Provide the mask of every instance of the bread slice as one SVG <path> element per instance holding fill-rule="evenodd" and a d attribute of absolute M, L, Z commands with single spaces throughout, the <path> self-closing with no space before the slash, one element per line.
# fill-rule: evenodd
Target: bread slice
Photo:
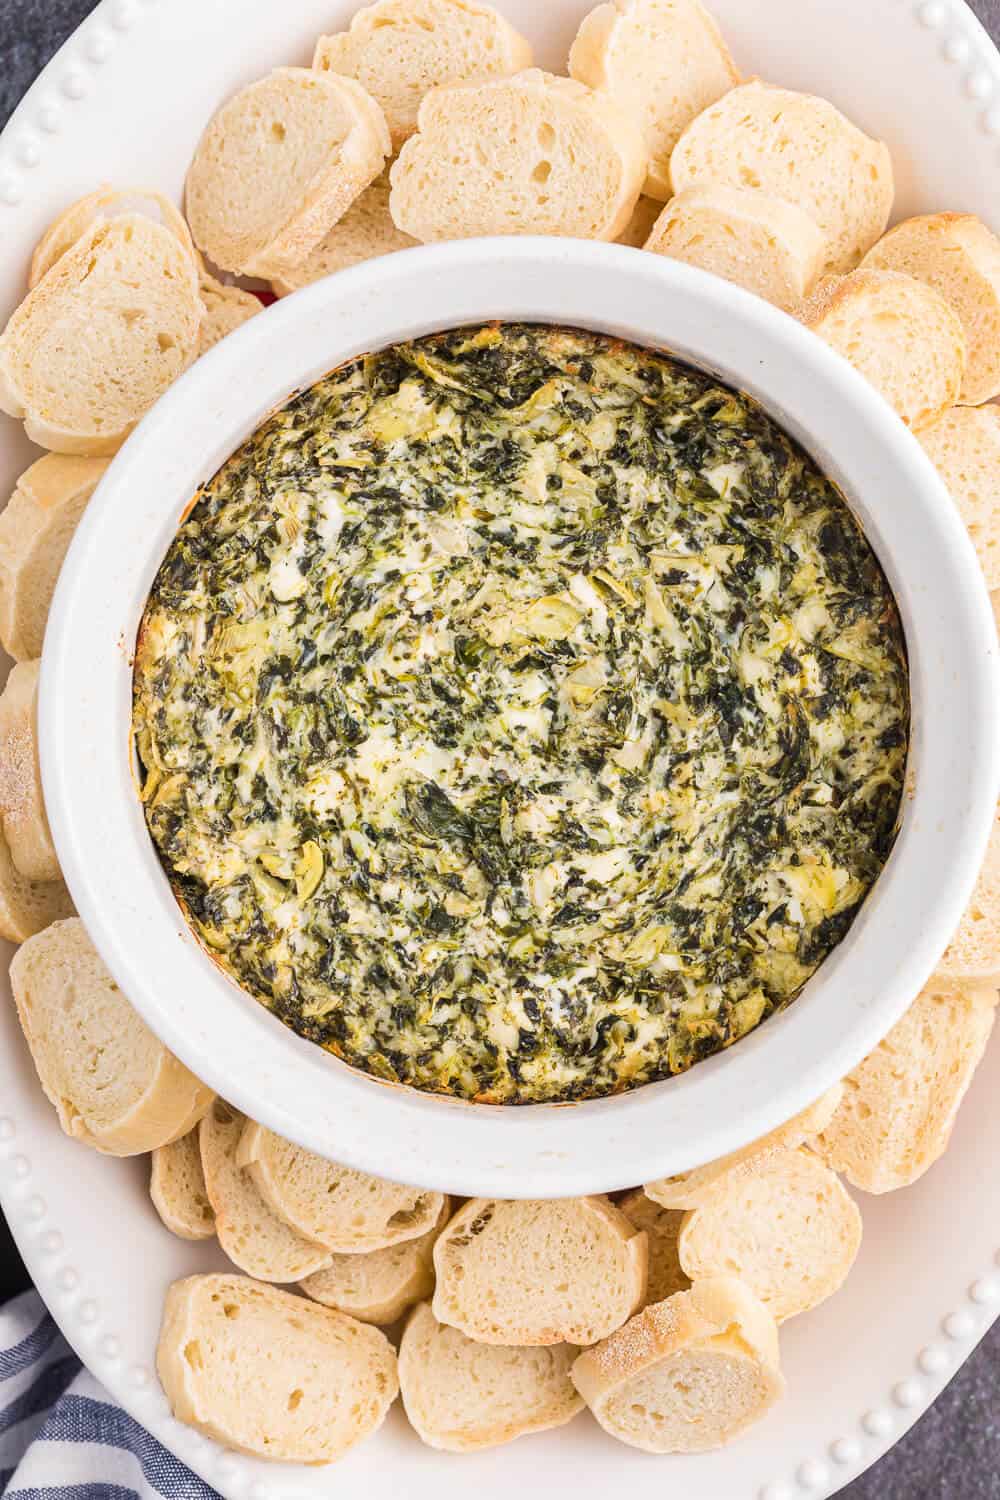
<path fill-rule="evenodd" d="M 819 1099 L 781 1126 L 734 1152 L 698 1167 L 687 1173 L 659 1179 L 647 1184 L 645 1190 L 646 1195 L 665 1208 L 686 1210 L 698 1207 L 732 1168 L 778 1149 L 794 1149 L 824 1129 L 839 1105 L 842 1095 L 842 1085 L 837 1083 L 824 1093 Z"/>
<path fill-rule="evenodd" d="M 12 495 L 0 515 L 0 638 L 6 651 L 17 661 L 40 657 L 48 611 L 65 554 L 86 505 L 108 465 L 108 460 L 49 454 L 32 464 L 19 478 Z"/>
<path fill-rule="evenodd" d="M 377 0 L 354 13 L 348 30 L 319 38 L 312 66 L 356 79 L 376 99 L 384 112 L 394 152 L 414 132 L 421 100 L 434 87 L 476 79 L 509 76 L 532 65 L 531 45 L 491 6 L 472 0 Z"/>
<path fill-rule="evenodd" d="M 628 222 L 617 238 L 617 242 L 635 248 L 643 248 L 663 207 L 662 202 L 644 195 L 637 200 L 635 208 Z"/>
<path fill-rule="evenodd" d="M 251 1176 L 238 1165 L 237 1154 L 246 1119 L 224 1101 L 217 1099 L 200 1124 L 199 1141 L 206 1189 L 215 1217 L 216 1231 L 221 1247 L 238 1268 L 261 1280 L 283 1283 L 297 1282 L 330 1264 L 328 1249 L 298 1233 L 272 1212 L 260 1195 Z"/>
<path fill-rule="evenodd" d="M 988 988 L 971 989 L 963 993 L 949 991 L 932 981 L 881 1043 L 846 1079 L 843 1101 L 827 1127 L 810 1143 L 826 1164 L 866 1192 L 880 1194 L 911 1185 L 941 1157 L 947 1147 L 957 1113 L 992 1032 L 997 999 L 996 991 Z"/>
<path fill-rule="evenodd" d="M 418 1238 L 436 1225 L 444 1203 L 443 1194 L 386 1181 L 328 1160 L 298 1146 L 253 1122 L 248 1122 L 239 1146 L 238 1164 L 248 1171 L 261 1195 L 273 1212 L 303 1235 L 339 1253 L 366 1253 Z"/>
<path fill-rule="evenodd" d="M 435 1245 L 434 1260 L 437 1282 L 432 1306 L 437 1319 L 486 1344 L 541 1346 L 560 1343 L 593 1344 L 626 1321 L 645 1296 L 647 1273 L 647 1237 L 604 1198 L 589 1197 L 551 1201 L 470 1199 L 453 1218 Z"/>
<path fill-rule="evenodd" d="M 198 350 L 199 356 L 205 353 L 223 338 L 264 309 L 258 297 L 238 286 L 224 283 L 212 276 L 201 264 L 199 276 L 199 290 L 205 311 L 200 330 Z"/>
<path fill-rule="evenodd" d="M 736 87 L 697 117 L 684 132 L 671 155 L 670 176 L 675 194 L 698 183 L 713 182 L 732 187 L 753 188 L 795 204 L 813 218 L 827 241 L 825 270 L 847 272 L 884 232 L 894 197 L 892 166 L 887 146 L 864 134 L 825 99 L 754 81 Z"/>
<path fill-rule="evenodd" d="M 198 1130 L 194 1129 L 170 1144 L 154 1149 L 151 1159 L 150 1195 L 163 1224 L 178 1237 L 189 1240 L 211 1239 L 215 1234 L 215 1216 L 208 1198 L 201 1155 Z"/>
<path fill-rule="evenodd" d="M 678 1253 L 678 1239 L 684 1216 L 682 1211 L 665 1209 L 650 1198 L 640 1189 L 635 1189 L 619 1200 L 617 1207 L 636 1228 L 647 1235 L 648 1269 L 647 1286 L 643 1305 L 661 1301 L 679 1291 L 688 1289 L 692 1283 L 681 1266 Z"/>
<path fill-rule="evenodd" d="M 489 80 L 433 90 L 420 105 L 417 134 L 408 140 L 390 171 L 390 210 L 396 227 L 424 242 L 484 235 L 543 234 L 613 241 L 628 225 L 643 183 L 647 157 L 639 127 L 609 96 L 593 92 L 577 82 L 530 69 L 510 79 Z"/>
<path fill-rule="evenodd" d="M 644 248 L 719 275 L 791 313 L 798 310 L 820 274 L 826 254 L 826 238 L 806 212 L 792 203 L 752 189 L 736 188 L 705 182 L 683 190 L 663 209 Z"/>
<path fill-rule="evenodd" d="M 962 323 L 968 346 L 968 360 L 960 396 L 963 402 L 974 406 L 1000 395 L 1000 240 L 980 219 L 970 214 L 942 213 L 911 218 L 896 226 L 868 252 L 864 264 L 869 268 L 898 270 L 928 283 L 947 300 Z"/>
<path fill-rule="evenodd" d="M 897 272 L 859 268 L 812 301 L 803 311 L 803 321 L 855 367 L 887 400 L 907 426 L 917 431 L 935 422 L 947 408 L 958 401 L 966 363 L 966 340 L 960 321 L 944 299 L 927 284 Z"/>
<path fill-rule="evenodd" d="M 381 1331 L 296 1296 L 236 1274 L 196 1275 L 175 1283 L 168 1289 L 157 1352 L 157 1372 L 175 1416 L 226 1447 L 266 1459 L 313 1464 L 332 1463 L 379 1427 L 399 1390 L 395 1352 Z"/>
<path fill-rule="evenodd" d="M 687 1214 L 678 1239 L 679 1262 L 694 1283 L 703 1277 L 734 1274 L 758 1296 L 778 1323 L 818 1305 L 842 1285 L 857 1255 L 862 1235 L 861 1214 L 835 1174 L 810 1151 L 803 1148 L 775 1150 L 732 1168 L 700 1206 Z"/>
<path fill-rule="evenodd" d="M 24 421 L 27 437 L 55 452 L 100 456 L 115 452 L 148 409 L 195 357 L 203 311 L 194 259 L 173 233 L 144 215 L 126 214 L 94 223 L 56 262 L 13 313 L 0 339 L 0 409 Z"/>
<path fill-rule="evenodd" d="M 604 1430 L 627 1445 L 652 1453 L 698 1453 L 724 1446 L 764 1416 L 784 1391 L 775 1321 L 751 1291 L 734 1278 L 721 1276 L 703 1280 L 663 1301 L 649 1306 L 599 1345 L 580 1354 L 572 1368 L 571 1379 Z"/>
<path fill-rule="evenodd" d="M 971 900 L 934 974 L 934 981 L 945 989 L 1000 985 L 1000 807 L 998 807 L 983 862 Z"/>
<path fill-rule="evenodd" d="M 62 877 L 44 805 L 38 751 L 37 728 L 37 701 L 40 660 L 17 662 L 11 669 L 0 697 L 0 816 L 11 857 L 18 871 L 29 880 L 36 882 L 54 882 Z"/>
<path fill-rule="evenodd" d="M 429 1302 L 414 1307 L 405 1327 L 399 1351 L 399 1377 L 405 1412 L 421 1440 L 433 1448 L 451 1452 L 466 1452 L 499 1446 L 524 1435 L 564 1425 L 583 1408 L 584 1403 L 570 1380 L 570 1369 L 579 1350 L 568 1344 L 539 1347 L 483 1346 L 456 1329 L 437 1322 Z"/>
<path fill-rule="evenodd" d="M 691 121 L 739 82 L 739 75 L 719 28 L 699 0 L 608 0 L 585 16 L 569 53 L 569 75 L 590 87 L 608 91 L 640 123 L 650 160 L 644 192 L 661 202 L 671 197 L 670 158 L 678 139 Z"/>
<path fill-rule="evenodd" d="M 196 244 L 219 268 L 234 273 L 267 277 L 303 263 L 363 190 L 377 177 L 390 150 L 389 136 L 380 107 L 356 81 L 333 73 L 282 67 L 240 90 L 216 113 L 203 134 L 188 173 L 185 199 L 187 213 Z"/>
<path fill-rule="evenodd" d="M 12 942 L 21 943 L 54 922 L 75 915 L 75 909 L 67 888 L 61 879 L 48 882 L 34 882 L 23 876 L 14 864 L 5 838 L 0 832 L 0 937 Z"/>
<path fill-rule="evenodd" d="M 333 273 L 372 258 L 415 246 L 420 242 L 396 228 L 389 211 L 389 175 L 385 171 L 363 192 L 305 261 L 300 265 L 272 278 L 272 287 L 279 296 L 284 296 Z"/>
<path fill-rule="evenodd" d="M 302 1290 L 313 1299 L 363 1321 L 381 1325 L 392 1324 L 413 1304 L 431 1295 L 434 1289 L 433 1248 L 451 1214 L 450 1201 L 446 1196 L 436 1224 L 420 1237 L 362 1254 L 333 1254 L 329 1267 L 302 1280 Z"/>
<path fill-rule="evenodd" d="M 151 1032 L 112 979 L 77 917 L 55 922 L 23 943 L 10 964 L 10 978 L 18 1015 L 43 1088 L 67 1134 L 109 1155 L 135 1156 L 180 1138 L 200 1120 L 214 1094 L 174 1057 Z"/>
<path fill-rule="evenodd" d="M 920 442 L 939 472 L 969 532 L 989 590 L 1000 588 L 1000 407 L 991 404 L 980 407 L 958 406 L 947 409 L 938 420 L 918 433 Z"/>
<path fill-rule="evenodd" d="M 118 190 L 105 183 L 97 190 L 74 202 L 51 224 L 37 244 L 30 265 L 28 288 L 34 288 L 46 273 L 67 250 L 73 247 L 95 223 L 107 221 L 128 214 L 140 214 L 160 224 L 174 235 L 192 258 L 195 254 L 192 238 L 184 217 L 172 202 L 158 191 L 139 188 Z"/>

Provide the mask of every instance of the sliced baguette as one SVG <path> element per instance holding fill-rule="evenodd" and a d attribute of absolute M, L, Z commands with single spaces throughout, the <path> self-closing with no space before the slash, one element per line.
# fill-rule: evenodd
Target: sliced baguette
<path fill-rule="evenodd" d="M 957 406 L 949 409 L 936 421 L 918 434 L 920 442 L 939 472 L 969 532 L 989 590 L 1000 588 L 1000 407 L 991 404 L 981 407 Z"/>
<path fill-rule="evenodd" d="M 377 1430 L 399 1390 L 395 1351 L 379 1330 L 288 1293 L 235 1274 L 198 1275 L 173 1283 L 167 1294 L 157 1352 L 157 1373 L 175 1416 L 226 1447 L 267 1459 L 312 1464 L 329 1464 Z"/>
<path fill-rule="evenodd" d="M 377 177 L 389 152 L 389 136 L 380 107 L 354 79 L 300 68 L 279 68 L 239 91 L 216 113 L 203 134 L 188 173 L 185 204 L 195 243 L 215 265 L 229 272 L 267 277 L 303 263 L 363 190 Z"/>
<path fill-rule="evenodd" d="M 174 1141 L 193 1128 L 209 1106 L 214 1094 L 174 1057 L 149 1030 L 110 976 L 78 918 L 58 921 L 24 942 L 11 961 L 10 978 L 18 1015 L 43 1088 L 67 1134 L 109 1155 L 138 1155 Z"/>
<path fill-rule="evenodd" d="M 757 191 L 707 183 L 683 190 L 663 209 L 646 242 L 645 249 L 713 273 L 756 294 L 786 311 L 797 311 L 821 272 L 826 252 L 826 238 L 806 212 L 794 204 Z"/>
<path fill-rule="evenodd" d="M 665 1208 L 686 1210 L 698 1207 L 719 1181 L 734 1167 L 775 1150 L 800 1146 L 823 1129 L 835 1113 L 842 1096 L 842 1086 L 839 1082 L 825 1092 L 819 1099 L 781 1126 L 734 1152 L 685 1173 L 652 1181 L 645 1186 L 646 1195 Z"/>
<path fill-rule="evenodd" d="M 427 1302 L 414 1308 L 406 1324 L 399 1350 L 399 1376 L 403 1403 L 410 1422 L 423 1442 L 434 1448 L 451 1452 L 467 1452 L 498 1446 L 527 1434 L 550 1429 L 568 1423 L 585 1405 L 570 1380 L 570 1369 L 579 1350 L 565 1343 L 547 1347 L 489 1347 L 473 1341 L 457 1329 L 439 1323 Z"/>
<path fill-rule="evenodd" d="M 662 203 L 650 197 L 643 195 L 638 200 L 629 221 L 617 237 L 617 242 L 636 248 L 643 248 L 663 207 Z"/>
<path fill-rule="evenodd" d="M 299 1234 L 271 1211 L 260 1195 L 250 1175 L 237 1164 L 237 1152 L 246 1121 L 243 1115 L 218 1098 L 200 1123 L 199 1142 L 207 1194 L 215 1217 L 216 1232 L 221 1246 L 237 1267 L 260 1280 L 282 1283 L 297 1282 L 330 1264 L 330 1255 L 327 1248 Z"/>
<path fill-rule="evenodd" d="M 73 247 L 94 224 L 126 215 L 142 215 L 160 224 L 174 235 L 192 258 L 195 254 L 192 238 L 184 217 L 173 203 L 159 192 L 140 188 L 117 190 L 105 183 L 98 189 L 73 203 L 51 224 L 37 244 L 31 260 L 28 285 L 33 288 L 69 248 Z"/>
<path fill-rule="evenodd" d="M 947 300 L 962 323 L 968 346 L 968 358 L 960 400 L 974 406 L 1000 395 L 1000 241 L 983 222 L 971 214 L 941 213 L 908 219 L 894 228 L 867 253 L 864 263 L 868 268 L 898 270 L 928 283 Z"/>
<path fill-rule="evenodd" d="M 436 1225 L 444 1203 L 444 1195 L 383 1180 L 330 1161 L 300 1147 L 253 1122 L 248 1122 L 239 1146 L 238 1165 L 247 1170 L 264 1201 L 274 1213 L 302 1235 L 342 1254 L 371 1252 L 420 1237 Z"/>
<path fill-rule="evenodd" d="M 472 0 L 377 0 L 354 13 L 348 30 L 319 38 L 312 67 L 354 77 L 383 109 L 394 151 L 414 132 L 421 100 L 434 87 L 476 79 L 508 76 L 532 65 L 531 45 L 491 6 Z"/>
<path fill-rule="evenodd" d="M 13 862 L 20 873 L 32 882 L 54 882 L 62 877 L 44 805 L 38 751 L 37 720 L 37 701 L 40 660 L 18 662 L 11 669 L 0 697 L 0 812 L 4 834 Z"/>
<path fill-rule="evenodd" d="M 272 278 L 272 287 L 279 296 L 284 296 L 335 272 L 370 259 L 414 246 L 420 242 L 396 228 L 389 211 L 389 177 L 386 171 L 363 192 L 305 261 L 299 266 Z"/>
<path fill-rule="evenodd" d="M 955 1118 L 992 1032 L 997 999 L 994 989 L 971 989 L 963 993 L 947 992 L 931 982 L 875 1050 L 846 1079 L 842 1103 L 824 1130 L 810 1144 L 828 1166 L 868 1193 L 880 1194 L 911 1185 L 941 1157 L 949 1142 Z"/>
<path fill-rule="evenodd" d="M 421 1237 L 362 1254 L 333 1254 L 329 1267 L 302 1280 L 302 1290 L 312 1299 L 366 1322 L 382 1325 L 392 1324 L 413 1304 L 431 1295 L 434 1288 L 433 1247 L 451 1214 L 450 1202 L 446 1196 L 436 1224 Z"/>
<path fill-rule="evenodd" d="M 189 1240 L 211 1239 L 215 1234 L 215 1218 L 208 1196 L 202 1164 L 198 1130 L 194 1129 L 170 1144 L 154 1149 L 151 1158 L 150 1195 L 163 1224 L 176 1236 Z"/>
<path fill-rule="evenodd" d="M 698 1453 L 724 1446 L 762 1417 L 784 1392 L 775 1320 L 749 1289 L 732 1277 L 720 1276 L 696 1283 L 689 1289 L 648 1307 L 602 1343 L 578 1356 L 570 1377 L 604 1431 L 628 1445 L 652 1453 Z"/>
<path fill-rule="evenodd" d="M 496 234 L 547 234 L 613 241 L 627 226 L 640 193 L 646 169 L 646 152 L 639 128 L 609 96 L 593 92 L 577 82 L 530 69 L 510 79 L 477 82 L 433 90 L 420 105 L 417 134 L 408 140 L 390 171 L 390 210 L 396 227 L 424 242 Z"/>
<path fill-rule="evenodd" d="M 212 276 L 202 264 L 199 275 L 199 290 L 205 311 L 200 330 L 198 350 L 199 357 L 206 352 L 235 329 L 263 310 L 263 305 L 258 297 L 238 286 L 224 283 Z"/>
<path fill-rule="evenodd" d="M 202 312 L 195 261 L 177 237 L 161 224 L 139 213 L 96 221 L 57 261 L 13 313 L 0 339 L 0 409 L 23 421 L 28 438 L 55 452 L 100 456 L 114 453 L 148 409 L 196 356 Z"/>
<path fill-rule="evenodd" d="M 811 217 L 826 237 L 825 270 L 847 272 L 884 232 L 893 200 L 892 164 L 886 145 L 865 135 L 825 99 L 752 81 L 731 90 L 690 124 L 677 143 L 670 161 L 671 183 L 675 194 L 698 183 L 714 182 L 731 187 L 753 188 L 795 204 Z"/>
<path fill-rule="evenodd" d="M 21 943 L 54 922 L 75 915 L 75 909 L 67 888 L 61 879 L 44 882 L 31 881 L 22 875 L 14 864 L 5 838 L 0 832 L 0 937 L 12 942 Z"/>
<path fill-rule="evenodd" d="M 678 1239 L 684 1216 L 682 1211 L 665 1209 L 650 1198 L 639 1188 L 619 1199 L 617 1207 L 636 1228 L 647 1235 L 648 1266 L 647 1287 L 643 1305 L 662 1301 L 676 1292 L 688 1289 L 692 1283 L 681 1266 L 678 1253 Z"/>
<path fill-rule="evenodd" d="M 638 119 L 650 158 L 644 192 L 661 202 L 671 197 L 670 156 L 680 136 L 693 119 L 737 84 L 740 77 L 716 23 L 698 0 L 613 0 L 599 5 L 584 18 L 569 54 L 569 74 L 591 88 L 605 90 Z"/>
<path fill-rule="evenodd" d="M 860 268 L 825 290 L 802 310 L 803 321 L 858 370 L 882 394 L 908 427 L 917 431 L 933 423 L 959 398 L 966 361 L 966 342 L 960 321 L 945 300 L 927 284 L 897 272 Z"/>
<path fill-rule="evenodd" d="M 86 505 L 108 465 L 108 460 L 49 454 L 32 464 L 20 477 L 11 496 L 0 515 L 0 638 L 6 651 L 17 661 L 40 657 L 48 611 L 65 554 Z"/>
<path fill-rule="evenodd" d="M 455 1215 L 435 1245 L 434 1260 L 437 1282 L 432 1306 L 437 1319 L 486 1344 L 540 1346 L 560 1343 L 593 1344 L 624 1322 L 644 1299 L 647 1275 L 647 1240 L 626 1217 L 603 1198 L 592 1197 L 551 1201 L 472 1199 Z"/>
<path fill-rule="evenodd" d="M 862 1235 L 861 1214 L 835 1174 L 809 1150 L 798 1148 L 774 1150 L 732 1168 L 698 1207 L 687 1214 L 679 1236 L 678 1253 L 682 1268 L 693 1281 L 721 1274 L 734 1274 L 757 1295 L 778 1323 L 816 1306 L 840 1288 L 856 1258 Z"/>
<path fill-rule="evenodd" d="M 1000 985 L 1000 807 L 998 807 L 983 862 L 971 900 L 934 974 L 934 981 L 944 989 Z"/>

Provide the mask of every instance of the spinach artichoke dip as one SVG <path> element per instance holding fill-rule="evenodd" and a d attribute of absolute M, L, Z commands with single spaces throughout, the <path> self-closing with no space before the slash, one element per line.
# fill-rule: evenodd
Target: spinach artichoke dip
<path fill-rule="evenodd" d="M 230 976 L 297 1032 L 379 1078 L 482 1102 L 526 1103 L 603 1096 L 678 1072 L 735 1041 L 792 1000 L 849 928 L 895 839 L 908 736 L 907 672 L 899 620 L 883 573 L 837 489 L 753 401 L 666 356 L 588 333 L 549 327 L 493 325 L 443 333 L 354 360 L 292 399 L 245 443 L 198 495 L 155 580 L 140 631 L 134 675 L 134 726 L 145 819 L 173 889 L 201 941 Z"/>

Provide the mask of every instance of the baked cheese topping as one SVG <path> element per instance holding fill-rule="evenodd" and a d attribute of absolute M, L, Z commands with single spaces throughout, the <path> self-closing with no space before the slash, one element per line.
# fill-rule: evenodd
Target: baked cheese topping
<path fill-rule="evenodd" d="M 295 1030 L 377 1077 L 484 1101 L 525 1102 L 601 1096 L 675 1073 L 736 1040 L 792 999 L 847 930 L 892 849 L 909 736 L 907 677 L 896 607 L 878 563 L 836 488 L 755 403 L 672 359 L 595 335 L 547 327 L 496 325 L 441 334 L 355 360 L 293 399 L 244 444 L 200 494 L 159 571 L 142 624 L 135 668 L 134 723 L 146 820 L 168 876 L 198 935 L 227 972 Z"/>

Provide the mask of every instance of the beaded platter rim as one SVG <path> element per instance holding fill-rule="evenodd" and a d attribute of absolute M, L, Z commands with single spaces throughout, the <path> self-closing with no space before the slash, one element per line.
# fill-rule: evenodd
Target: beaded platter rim
<path fill-rule="evenodd" d="M 44 1193 L 45 1169 L 33 1165 L 30 1129 L 12 1112 L 0 1112 L 0 1199 L 27 1267 L 65 1336 L 94 1375 L 108 1385 L 128 1412 L 175 1454 L 232 1500 L 291 1500 L 266 1465 L 231 1453 L 173 1418 L 150 1364 L 125 1362 L 127 1342 L 67 1251 L 67 1233 L 51 1215 Z M 831 1496 L 884 1455 L 934 1400 L 1000 1315 L 1000 1246 L 979 1274 L 968 1282 L 963 1295 L 938 1320 L 879 1401 L 860 1412 L 851 1430 L 831 1437 L 824 1448 L 768 1481 L 749 1479 L 745 1500 L 794 1500 L 797 1495 Z M 74 107 L 99 90 L 101 74 L 150 12 L 162 7 L 166 0 L 101 0 L 40 74 L 0 136 L 0 226 L 9 225 L 31 194 L 31 185 L 45 174 L 46 143 L 72 127 Z M 1000 53 L 964 0 L 882 0 L 897 26 L 907 21 L 935 37 L 938 61 L 955 76 L 978 132 L 1000 139 Z"/>

